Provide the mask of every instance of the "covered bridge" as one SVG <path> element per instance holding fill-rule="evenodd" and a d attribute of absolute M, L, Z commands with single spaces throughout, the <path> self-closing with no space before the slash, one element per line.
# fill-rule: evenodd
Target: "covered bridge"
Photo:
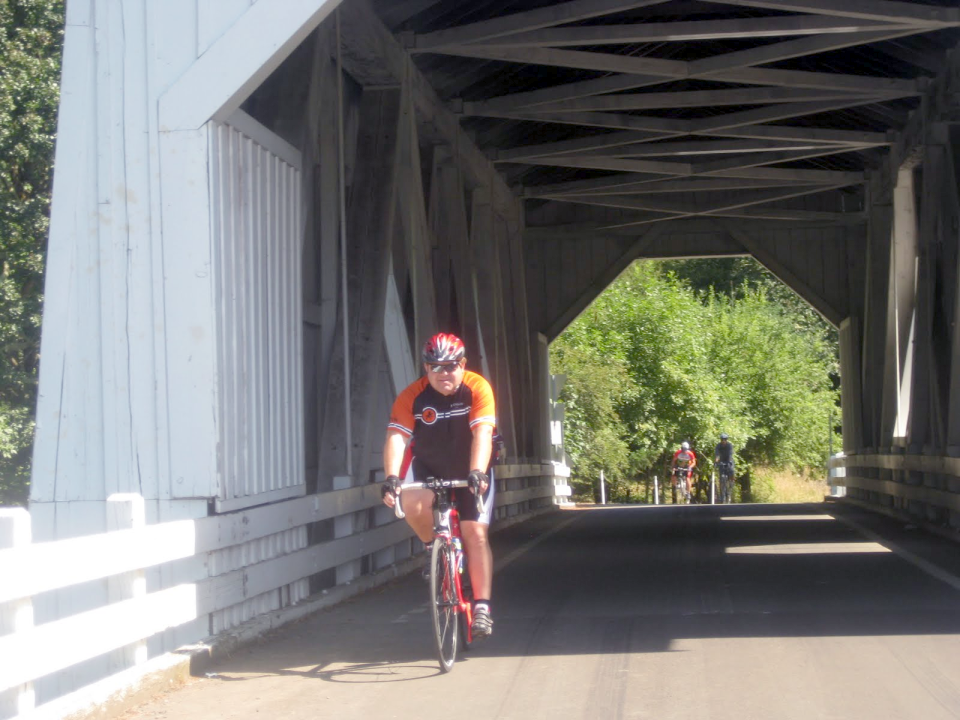
<path fill-rule="evenodd" d="M 752 254 L 840 330 L 847 494 L 877 509 L 939 524 L 960 525 L 960 282 L 960 10 L 954 0 L 898 2 L 883 0 L 471 0 L 69 0 L 45 306 L 36 447 L 30 509 L 34 541 L 60 540 L 135 524 L 188 523 L 194 545 L 183 559 L 146 568 L 151 590 L 195 582 L 199 593 L 189 621 L 172 622 L 143 642 L 148 656 L 264 621 L 268 611 L 311 604 L 321 591 L 348 593 L 382 578 L 411 554 L 411 535 L 379 504 L 380 450 L 390 400 L 418 372 L 417 347 L 440 327 L 463 335 L 472 364 L 494 384 L 511 460 L 501 474 L 497 514 L 504 520 L 551 507 L 566 489 L 547 346 L 632 260 Z M 99 658 L 37 684 L 39 700 L 60 696 L 144 657 L 128 655 L 111 665 Z M 36 602 L 38 621 L 109 600 L 109 587 L 95 582 Z M 120 496 L 140 511 L 116 513 L 109 499 Z"/>

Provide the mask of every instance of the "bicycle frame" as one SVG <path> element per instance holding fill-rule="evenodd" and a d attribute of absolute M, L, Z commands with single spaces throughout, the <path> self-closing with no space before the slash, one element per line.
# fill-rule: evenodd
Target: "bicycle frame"
<path fill-rule="evenodd" d="M 719 461 L 717 464 L 718 478 L 720 486 L 721 503 L 728 503 L 732 502 L 733 467 L 731 462 L 727 461 Z"/>
<path fill-rule="evenodd" d="M 455 503 L 450 497 L 449 490 L 436 491 L 433 504 L 434 524 L 434 539 L 441 538 L 449 552 L 453 551 L 453 561 L 452 566 L 457 569 L 454 578 L 454 587 L 459 605 L 459 612 L 464 614 L 466 621 L 466 635 L 464 639 L 468 646 L 472 641 L 472 603 L 465 596 L 463 590 L 462 575 L 464 568 L 464 554 L 460 527 L 459 516 Z"/>
<path fill-rule="evenodd" d="M 688 484 L 688 478 L 692 478 L 692 468 L 688 467 L 677 467 L 672 469 L 672 485 L 674 494 L 674 498 L 681 498 L 686 502 L 690 502 L 692 495 L 692 489 Z"/>

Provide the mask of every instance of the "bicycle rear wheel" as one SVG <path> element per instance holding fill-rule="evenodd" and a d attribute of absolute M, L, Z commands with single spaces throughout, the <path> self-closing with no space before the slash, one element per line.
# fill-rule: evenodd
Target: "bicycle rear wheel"
<path fill-rule="evenodd" d="M 434 540 L 431 559 L 431 574 L 430 578 L 431 610 L 436 647 L 441 670 L 446 673 L 451 670 L 455 661 L 458 641 L 458 621 L 459 609 L 454 576 L 455 569 L 452 565 L 452 553 L 443 539 L 438 538 Z"/>

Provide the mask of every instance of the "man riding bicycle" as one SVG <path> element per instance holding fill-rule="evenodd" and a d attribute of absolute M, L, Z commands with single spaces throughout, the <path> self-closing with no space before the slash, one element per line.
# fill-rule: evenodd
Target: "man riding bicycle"
<path fill-rule="evenodd" d="M 438 333 L 425 343 L 422 354 L 425 375 L 403 390 L 394 402 L 387 430 L 383 456 L 386 479 L 383 488 L 383 503 L 393 508 L 400 481 L 422 481 L 429 477 L 470 480 L 473 488 L 458 488 L 452 492 L 458 506 L 462 536 L 475 599 L 471 631 L 476 640 L 492 635 L 493 622 L 490 610 L 493 562 L 488 536 L 494 500 L 494 485 L 489 474 L 495 419 L 495 402 L 491 386 L 481 375 L 465 370 L 465 349 L 461 340 L 452 334 Z M 406 521 L 425 545 L 433 541 L 433 491 L 409 488 L 402 491 Z M 471 492 L 475 490 L 484 496 L 484 514 L 479 515 Z"/>
<path fill-rule="evenodd" d="M 697 463 L 695 453 L 692 451 L 688 442 L 684 441 L 681 446 L 674 454 L 671 461 L 671 474 L 676 484 L 678 474 L 685 476 L 686 492 L 686 496 L 690 498 L 692 491 L 692 475 Z M 678 473 L 678 469 L 686 472 Z"/>
<path fill-rule="evenodd" d="M 723 478 L 725 474 L 729 477 L 731 486 L 735 473 L 734 452 L 734 448 L 726 433 L 721 433 L 720 437 L 720 441 L 715 448 L 715 452 L 714 463 Z M 727 488 L 721 488 L 722 495 L 726 495 Z M 723 497 L 722 501 L 729 502 L 732 498 Z"/>

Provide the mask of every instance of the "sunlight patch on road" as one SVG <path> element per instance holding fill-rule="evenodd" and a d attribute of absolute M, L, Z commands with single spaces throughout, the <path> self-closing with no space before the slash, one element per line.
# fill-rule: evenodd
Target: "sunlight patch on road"
<path fill-rule="evenodd" d="M 756 521 L 763 521 L 767 522 L 774 521 L 787 521 L 828 520 L 835 521 L 834 516 L 824 514 L 810 515 L 774 515 L 752 516 L 720 516 L 721 521 L 745 522 Z"/>
<path fill-rule="evenodd" d="M 773 555 L 805 555 L 828 554 L 857 554 L 890 553 L 889 549 L 875 542 L 845 542 L 841 543 L 818 543 L 778 544 L 736 547 L 729 547 L 724 551 L 728 554 Z"/>

